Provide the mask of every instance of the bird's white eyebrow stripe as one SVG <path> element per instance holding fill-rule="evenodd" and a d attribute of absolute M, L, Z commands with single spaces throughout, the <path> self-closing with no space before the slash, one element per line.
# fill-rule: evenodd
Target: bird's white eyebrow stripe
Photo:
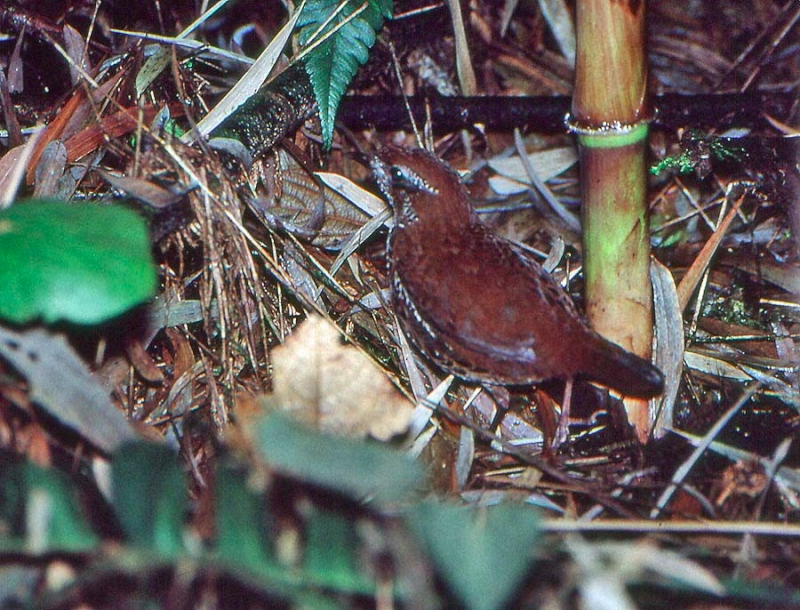
<path fill-rule="evenodd" d="M 439 190 L 434 187 L 418 173 L 409 167 L 402 165 L 393 165 L 391 169 L 400 172 L 402 179 L 410 186 L 420 191 L 424 191 L 435 195 L 439 195 Z"/>

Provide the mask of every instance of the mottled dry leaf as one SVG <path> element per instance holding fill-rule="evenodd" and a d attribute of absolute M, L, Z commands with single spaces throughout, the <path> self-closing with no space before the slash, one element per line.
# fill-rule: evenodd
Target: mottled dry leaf
<path fill-rule="evenodd" d="M 342 345 L 338 331 L 328 322 L 319 316 L 312 316 L 297 328 L 284 344 L 273 351 L 273 372 L 274 394 L 279 404 L 302 421 L 317 427 L 322 431 L 354 437 L 372 436 L 382 441 L 406 430 L 413 410 L 411 405 L 396 389 L 381 370 L 365 355 L 353 347 Z"/>
<path fill-rule="evenodd" d="M 277 155 L 281 189 L 266 203 L 255 202 L 254 212 L 262 218 L 276 217 L 288 228 L 296 230 L 306 230 L 314 233 L 310 243 L 318 247 L 335 250 L 340 248 L 353 234 L 369 220 L 369 216 L 350 201 L 333 189 L 326 186 L 313 176 L 296 160 L 283 150 L 278 150 Z"/>

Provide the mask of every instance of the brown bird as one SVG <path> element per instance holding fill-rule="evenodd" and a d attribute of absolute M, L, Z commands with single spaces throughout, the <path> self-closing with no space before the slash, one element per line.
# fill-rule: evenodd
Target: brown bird
<path fill-rule="evenodd" d="M 662 393 L 664 380 L 660 371 L 644 359 L 630 353 L 590 329 L 565 291 L 544 269 L 517 246 L 493 233 L 479 218 L 469 202 L 468 192 L 455 171 L 430 153 L 420 150 L 386 149 L 370 161 L 378 186 L 395 211 L 395 224 L 389 235 L 388 252 L 393 304 L 402 327 L 413 344 L 441 368 L 467 380 L 489 384 L 516 385 L 534 384 L 547 380 L 587 380 L 597 382 L 628 396 L 647 398 Z"/>

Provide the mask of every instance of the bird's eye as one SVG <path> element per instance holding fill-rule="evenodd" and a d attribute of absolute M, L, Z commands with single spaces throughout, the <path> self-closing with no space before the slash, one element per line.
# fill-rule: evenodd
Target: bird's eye
<path fill-rule="evenodd" d="M 390 174 L 392 182 L 395 186 L 409 186 L 410 182 L 407 172 L 405 169 L 399 166 L 392 166 L 390 169 Z"/>
<path fill-rule="evenodd" d="M 390 174 L 393 186 L 401 188 L 411 192 L 428 192 L 434 194 L 438 192 L 430 185 L 418 174 L 409 168 L 402 166 L 392 166 L 390 169 Z"/>

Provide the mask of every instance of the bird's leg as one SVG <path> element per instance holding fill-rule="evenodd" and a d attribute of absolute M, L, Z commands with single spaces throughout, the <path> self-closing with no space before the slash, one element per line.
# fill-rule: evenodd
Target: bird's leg
<path fill-rule="evenodd" d="M 484 386 L 484 390 L 491 396 L 495 404 L 495 412 L 490 427 L 490 432 L 495 433 L 501 424 L 510 406 L 510 393 L 505 387 L 497 385 Z"/>
<path fill-rule="evenodd" d="M 566 380 L 559 419 L 555 434 L 550 448 L 555 452 L 568 438 L 569 432 L 568 428 L 570 416 L 570 407 L 573 385 L 573 379 L 571 377 Z"/>

